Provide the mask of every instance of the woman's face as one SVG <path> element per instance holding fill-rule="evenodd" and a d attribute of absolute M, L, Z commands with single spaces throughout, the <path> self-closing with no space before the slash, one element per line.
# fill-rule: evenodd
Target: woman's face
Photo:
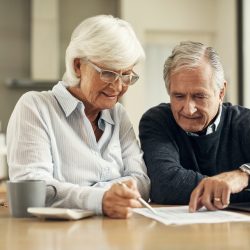
<path fill-rule="evenodd" d="M 100 73 L 96 70 L 92 64 L 87 61 L 83 61 L 80 59 L 75 59 L 74 63 L 75 69 L 77 75 L 80 79 L 80 96 L 76 96 L 84 102 L 85 106 L 89 106 L 90 108 L 98 111 L 112 108 L 123 95 L 127 91 L 128 87 L 123 85 L 119 77 L 114 83 L 107 83 L 100 79 Z M 132 66 L 129 68 L 115 72 L 122 74 L 128 74 L 132 72 Z M 99 64 L 92 62 L 97 66 L 102 69 L 112 70 L 113 69 L 108 69 Z"/>

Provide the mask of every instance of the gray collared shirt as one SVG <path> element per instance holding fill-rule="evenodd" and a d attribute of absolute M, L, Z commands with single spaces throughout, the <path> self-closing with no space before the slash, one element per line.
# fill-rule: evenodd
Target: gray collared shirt
<path fill-rule="evenodd" d="M 63 82 L 59 82 L 51 91 L 36 92 L 32 91 L 23 95 L 18 102 L 10 118 L 7 131 L 7 151 L 10 179 L 14 180 L 23 179 L 43 179 L 49 184 L 53 184 L 57 189 L 57 196 L 53 206 L 58 207 L 79 208 L 93 210 L 97 213 L 102 213 L 102 199 L 105 191 L 115 182 L 130 178 L 134 178 L 137 182 L 138 189 L 144 199 L 148 200 L 150 181 L 146 174 L 146 169 L 138 143 L 129 119 L 122 105 L 118 103 L 111 109 L 102 111 L 98 122 L 99 128 L 103 130 L 102 136 L 97 143 L 91 124 L 85 114 L 83 103 L 69 93 Z"/>

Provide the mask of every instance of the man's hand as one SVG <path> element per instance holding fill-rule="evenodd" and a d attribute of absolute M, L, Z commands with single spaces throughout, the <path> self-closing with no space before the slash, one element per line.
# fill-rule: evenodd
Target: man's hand
<path fill-rule="evenodd" d="M 230 195 L 233 193 L 237 193 L 243 190 L 248 184 L 249 179 L 249 175 L 239 170 L 233 170 L 235 171 L 221 173 L 221 174 L 211 177 L 204 178 L 193 191 L 190 198 L 189 207 L 189 212 L 194 212 L 198 210 L 204 206 L 209 210 L 213 210 L 222 209 L 228 206 L 230 202 Z"/>
<path fill-rule="evenodd" d="M 125 181 L 121 183 L 123 184 L 113 184 L 109 190 L 105 192 L 102 203 L 103 213 L 108 216 L 112 218 L 129 218 L 132 214 L 132 209 L 130 208 L 137 208 L 141 207 L 141 203 L 136 199 L 140 197 L 140 195 L 135 181 L 131 179 L 132 180 Z"/>

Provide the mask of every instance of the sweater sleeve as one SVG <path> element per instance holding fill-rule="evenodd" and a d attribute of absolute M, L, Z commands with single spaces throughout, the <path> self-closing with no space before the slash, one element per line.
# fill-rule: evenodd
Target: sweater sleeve
<path fill-rule="evenodd" d="M 153 202 L 161 204 L 188 204 L 191 192 L 197 185 L 204 176 L 197 171 L 193 170 L 191 165 L 189 169 L 185 169 L 181 164 L 180 155 L 180 150 L 174 136 L 175 131 L 169 123 L 171 123 L 169 117 L 166 116 L 166 112 L 159 106 L 150 110 L 144 114 L 140 122 L 139 130 L 140 134 L 141 145 L 144 152 L 144 158 L 151 181 L 151 187 L 150 198 Z"/>

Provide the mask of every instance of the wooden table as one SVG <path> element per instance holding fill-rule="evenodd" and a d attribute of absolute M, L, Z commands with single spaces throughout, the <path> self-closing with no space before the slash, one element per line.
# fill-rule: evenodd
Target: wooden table
<path fill-rule="evenodd" d="M 246 249 L 250 250 L 250 223 L 233 223 L 211 224 L 201 224 L 182 226 L 166 226 L 153 220 L 135 214 L 132 218 L 125 220 L 117 220 L 99 216 L 76 221 L 58 221 L 40 220 L 35 218 L 25 219 L 12 218 L 9 214 L 8 208 L 0 207 L 0 250 L 66 250 L 83 249 L 90 250 L 94 249 L 103 250 L 147 250 L 168 249 L 173 250 L 177 249 L 194 250 L 238 249 L 242 250 Z"/>

